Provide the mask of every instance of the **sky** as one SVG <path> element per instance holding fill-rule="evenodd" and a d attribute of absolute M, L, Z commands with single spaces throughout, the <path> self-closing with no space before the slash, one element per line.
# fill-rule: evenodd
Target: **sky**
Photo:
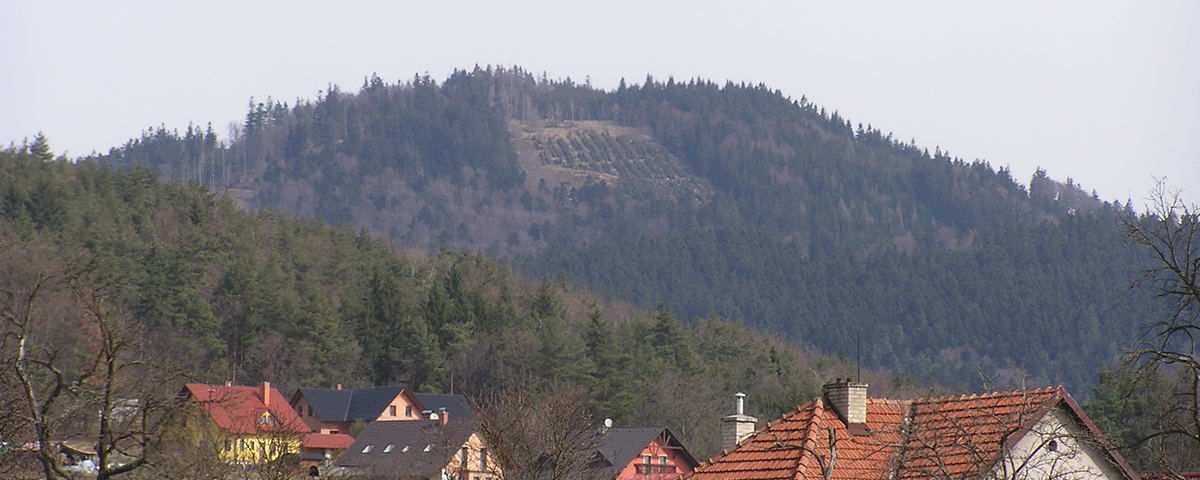
<path fill-rule="evenodd" d="M 611 89 L 623 78 L 640 82 L 647 77 L 762 83 L 907 140 L 969 160 L 981 159 L 1007 168 L 1025 184 L 1039 166 L 1059 181 L 1069 178 L 1103 198 L 1142 205 L 1159 177 L 1190 202 L 1200 202 L 1200 2 L 1191 0 L 1139 2 L 1081 1 L 916 1 L 788 2 L 636 1 L 579 2 L 511 0 L 503 2 L 211 1 L 207 2 L 0 0 L 0 145 L 45 133 L 57 154 L 81 155 L 114 147 L 154 125 L 181 129 L 211 122 L 219 133 L 243 118 L 249 98 L 311 99 L 331 83 L 354 92 L 372 72 L 390 83 L 426 73 L 437 79 L 478 64 L 514 66 Z"/>

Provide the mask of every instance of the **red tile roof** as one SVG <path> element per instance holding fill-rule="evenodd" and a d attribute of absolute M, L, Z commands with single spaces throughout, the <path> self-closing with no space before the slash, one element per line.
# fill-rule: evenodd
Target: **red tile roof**
<path fill-rule="evenodd" d="M 272 387 L 267 388 L 267 398 L 263 396 L 263 386 L 236 386 L 197 384 L 186 384 L 185 389 L 189 394 L 205 411 L 220 428 L 228 432 L 238 434 L 252 434 L 265 431 L 283 431 L 299 433 L 308 433 L 309 429 L 288 403 L 286 398 L 277 390 Z M 270 412 L 273 421 L 265 422 L 261 420 L 265 412 Z"/>
<path fill-rule="evenodd" d="M 828 462 L 831 432 L 836 440 L 837 458 L 831 479 L 881 479 L 968 478 L 991 469 L 999 459 L 1002 451 L 1018 439 L 1054 407 L 1064 404 L 1090 429 L 1096 431 L 1062 387 L 1042 389 L 968 396 L 921 399 L 908 401 L 868 399 L 866 434 L 854 435 L 831 406 L 822 397 L 809 402 L 773 421 L 738 445 L 723 451 L 697 468 L 687 480 L 770 480 L 822 478 L 823 464 Z M 1132 473 L 1117 454 L 1109 452 L 1126 476 Z"/>
<path fill-rule="evenodd" d="M 305 435 L 302 440 L 302 448 L 315 449 L 327 449 L 344 450 L 350 447 L 354 443 L 354 438 L 346 434 L 332 434 L 310 433 Z"/>

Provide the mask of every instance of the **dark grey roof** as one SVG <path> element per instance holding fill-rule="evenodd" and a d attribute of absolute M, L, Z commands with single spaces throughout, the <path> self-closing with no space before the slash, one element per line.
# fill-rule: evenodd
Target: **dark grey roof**
<path fill-rule="evenodd" d="M 297 395 L 304 397 L 312 407 L 314 415 L 320 420 L 330 422 L 374 421 L 384 410 L 406 387 L 402 385 L 338 389 L 322 388 L 300 388 Z M 445 407 L 452 419 L 474 419 L 473 412 L 465 396 L 458 394 L 413 393 L 421 407 L 435 412 Z"/>
<path fill-rule="evenodd" d="M 473 410 L 465 396 L 458 394 L 445 394 L 413 393 L 423 408 L 436 412 L 441 408 L 446 408 L 452 420 L 457 419 L 463 419 L 474 420 Z"/>
<path fill-rule="evenodd" d="M 611 428 L 603 436 L 600 443 L 599 452 L 612 467 L 614 474 L 618 472 L 640 455 L 644 448 L 660 435 L 666 435 L 667 447 L 678 449 L 685 460 L 694 468 L 698 463 L 674 435 L 666 427 L 641 427 L 637 428 Z"/>
<path fill-rule="evenodd" d="M 350 422 L 358 420 L 373 421 L 377 418 L 397 395 L 404 390 L 405 385 L 393 386 L 369 387 L 344 389 L 314 388 L 301 388 L 300 393 L 313 408 L 315 416 L 321 421 L 334 422 Z"/>
<path fill-rule="evenodd" d="M 476 429 L 476 422 L 464 419 L 455 420 L 452 413 L 450 422 L 444 426 L 437 422 L 425 420 L 409 421 L 385 421 L 373 422 L 360 433 L 353 444 L 335 463 L 339 466 L 354 469 L 369 478 L 385 477 L 390 479 L 433 478 L 439 475 L 440 471 L 461 448 Z"/>

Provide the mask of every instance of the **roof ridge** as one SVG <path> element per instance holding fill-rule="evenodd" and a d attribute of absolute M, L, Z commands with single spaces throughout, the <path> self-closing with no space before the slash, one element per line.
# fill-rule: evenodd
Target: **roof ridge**
<path fill-rule="evenodd" d="M 1005 391 L 996 391 L 980 393 L 963 394 L 932 397 L 919 397 L 911 401 L 926 403 L 938 403 L 954 401 L 959 401 L 976 400 L 1034 394 L 1047 394 L 1063 389 L 1062 385 L 1037 388 L 1017 389 Z"/>
<path fill-rule="evenodd" d="M 813 437 L 813 433 L 817 424 L 822 423 L 824 419 L 825 406 L 823 397 L 818 397 L 813 402 L 813 411 L 809 421 L 806 425 L 800 440 L 800 447 L 805 450 L 816 451 L 810 444 L 815 444 L 816 440 Z M 807 478 L 807 474 L 802 476 L 802 472 L 805 472 L 807 466 L 804 462 L 806 456 L 802 453 L 796 459 L 792 477 L 793 479 Z"/>

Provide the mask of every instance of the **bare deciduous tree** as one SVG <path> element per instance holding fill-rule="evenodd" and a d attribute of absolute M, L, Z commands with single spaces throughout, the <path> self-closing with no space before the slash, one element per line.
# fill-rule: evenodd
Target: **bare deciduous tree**
<path fill-rule="evenodd" d="M 1170 404 L 1161 409 L 1154 432 L 1140 439 L 1133 447 L 1152 444 L 1151 450 L 1161 452 L 1159 462 L 1166 471 L 1186 467 L 1195 468 L 1200 465 L 1178 465 L 1183 459 L 1169 453 L 1173 451 L 1192 452 L 1200 451 L 1200 358 L 1197 354 L 1197 338 L 1200 334 L 1200 207 L 1185 203 L 1177 192 L 1169 192 L 1161 180 L 1148 198 L 1147 212 L 1139 217 L 1127 216 L 1123 222 L 1127 238 L 1150 253 L 1153 263 L 1134 282 L 1134 286 L 1149 286 L 1159 298 L 1169 303 L 1172 312 L 1164 318 L 1155 319 L 1148 323 L 1143 340 L 1130 353 L 1129 369 L 1140 374 L 1165 369 L 1171 377 L 1181 376 L 1184 380 L 1173 393 Z"/>
<path fill-rule="evenodd" d="M 146 362 L 140 345 L 141 328 L 121 303 L 123 285 L 101 274 L 93 256 L 73 255 L 37 242 L 6 242 L 0 246 L 0 322 L 0 361 L 7 372 L 4 397 L 14 403 L 17 426 L 37 448 L 35 456 L 45 479 L 69 478 L 71 474 L 60 464 L 58 448 L 66 438 L 88 438 L 96 453 L 96 479 L 105 480 L 137 469 L 145 465 L 177 405 L 167 388 L 175 376 L 166 366 L 170 362 Z"/>
<path fill-rule="evenodd" d="M 579 389 L 559 386 L 537 396 L 516 389 L 492 394 L 476 402 L 476 414 L 480 422 L 481 433 L 491 447 L 491 453 L 499 464 L 506 480 L 536 480 L 601 479 L 606 477 L 606 471 L 596 468 L 595 461 L 602 436 L 588 413 L 586 397 Z"/>

